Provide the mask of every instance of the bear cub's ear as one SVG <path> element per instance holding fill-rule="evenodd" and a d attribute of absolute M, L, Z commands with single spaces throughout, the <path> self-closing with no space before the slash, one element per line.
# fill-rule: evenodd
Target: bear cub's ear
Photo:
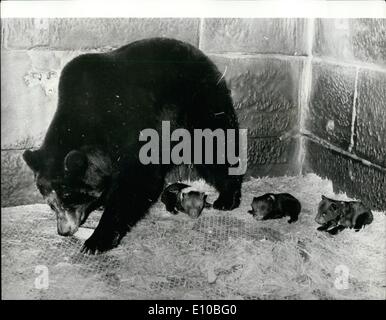
<path fill-rule="evenodd" d="M 23 154 L 22 156 L 24 161 L 25 161 L 29 168 L 33 170 L 35 172 L 39 170 L 41 163 L 41 155 L 39 151 L 39 150 L 34 151 L 28 150 L 26 150 Z"/>

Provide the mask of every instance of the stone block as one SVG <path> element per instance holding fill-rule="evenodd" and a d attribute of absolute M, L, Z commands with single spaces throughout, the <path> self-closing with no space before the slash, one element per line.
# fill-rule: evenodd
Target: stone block
<path fill-rule="evenodd" d="M 306 55 L 307 42 L 306 29 L 307 23 L 306 19 L 286 19 L 282 18 L 278 19 L 248 19 L 226 18 L 212 18 L 204 20 L 202 28 L 200 43 L 200 48 L 207 52 L 231 52 L 254 53 L 270 53 L 292 55 Z"/>
<path fill-rule="evenodd" d="M 318 144 L 308 140 L 306 144 L 306 158 L 304 172 L 313 172 L 322 177 L 333 181 L 334 192 L 345 192 L 348 196 L 362 201 L 374 210 L 386 210 L 386 172 L 373 167 L 367 166 L 360 162 L 345 156 L 335 151 L 329 150 Z"/>
<path fill-rule="evenodd" d="M 64 65 L 70 60 L 81 53 L 76 51 L 69 52 L 59 51 L 35 51 L 3 50 L 1 56 L 2 63 L 1 74 L 1 145 L 2 149 L 18 148 L 27 148 L 36 146 L 40 144 L 56 109 L 58 93 L 57 89 L 60 73 Z"/>
<path fill-rule="evenodd" d="M 251 176 L 255 177 L 268 176 L 295 175 L 299 174 L 300 170 L 300 164 L 298 160 L 299 144 L 299 139 L 291 139 L 284 141 L 282 141 L 277 138 L 250 138 L 248 141 L 248 165 L 246 177 Z"/>
<path fill-rule="evenodd" d="M 3 25 L 3 30 L 4 38 L 2 42 L 3 46 L 7 48 L 22 49 L 33 47 L 46 47 L 59 50 L 83 50 L 103 48 L 113 48 L 122 46 L 134 41 L 146 38 L 155 37 L 168 37 L 186 41 L 198 47 L 198 41 L 199 19 L 181 18 L 56 18 L 54 19 L 5 19 Z"/>
<path fill-rule="evenodd" d="M 363 62 L 379 64 L 386 67 L 386 19 L 317 19 L 315 22 L 315 28 L 313 54 L 316 56 L 321 56 L 333 58 L 342 61 L 353 61 L 358 60 Z"/>
<path fill-rule="evenodd" d="M 35 185 L 33 172 L 27 166 L 22 158 L 23 151 L 19 150 L 14 151 L 1 151 L 1 206 L 3 207 L 37 203 L 43 203 L 44 201 Z"/>
<path fill-rule="evenodd" d="M 386 168 L 386 72 L 377 72 L 369 70 L 361 70 L 359 74 L 358 85 L 357 108 L 356 132 L 355 136 L 356 140 L 355 149 L 356 154 L 382 166 Z"/>
<path fill-rule="evenodd" d="M 309 106 L 308 115 L 306 122 L 306 128 L 311 132 L 335 145 L 347 150 L 350 144 L 351 136 L 352 112 L 354 100 L 356 70 L 353 68 L 321 63 L 314 63 L 312 70 L 312 79 L 311 94 Z"/>
<path fill-rule="evenodd" d="M 279 136 L 291 130 L 297 124 L 298 118 L 298 111 L 299 81 L 303 65 L 302 61 L 297 61 L 296 59 L 286 60 L 266 58 L 228 58 L 213 55 L 211 57 L 225 77 L 228 87 L 231 91 L 234 104 L 238 117 L 241 128 L 247 128 L 251 137 L 272 137 Z"/>

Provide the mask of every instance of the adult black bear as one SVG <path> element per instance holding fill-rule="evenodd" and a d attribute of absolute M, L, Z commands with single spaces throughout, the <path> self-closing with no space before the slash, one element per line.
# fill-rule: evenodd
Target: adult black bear
<path fill-rule="evenodd" d="M 87 218 L 91 211 L 103 205 L 104 211 L 98 226 L 91 237 L 84 244 L 82 251 L 92 253 L 105 251 L 117 245 L 126 232 L 138 221 L 158 198 L 163 189 L 165 176 L 174 164 L 155 164 L 143 165 L 139 160 L 139 151 L 142 144 L 138 141 L 141 130 L 151 128 L 161 131 L 161 121 L 170 121 L 172 128 L 185 128 L 191 131 L 196 128 L 223 129 L 238 129 L 238 124 L 229 91 L 224 80 L 215 65 L 198 49 L 186 43 L 172 39 L 154 38 L 134 42 L 111 52 L 99 54 L 84 54 L 74 59 L 65 66 L 60 77 L 58 107 L 41 147 L 35 151 L 24 151 L 24 160 L 34 172 L 38 188 L 56 214 L 58 233 L 62 235 L 72 235 Z M 240 202 L 242 176 L 227 175 L 230 163 L 223 164 L 203 164 L 194 166 L 204 179 L 219 191 L 219 197 L 214 203 L 214 208 L 228 210 L 238 207 Z"/>

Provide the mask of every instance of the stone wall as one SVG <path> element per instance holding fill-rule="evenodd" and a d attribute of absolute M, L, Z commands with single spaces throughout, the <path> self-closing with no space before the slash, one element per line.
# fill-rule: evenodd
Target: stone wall
<path fill-rule="evenodd" d="M 303 112 L 302 143 L 305 147 L 305 159 L 302 172 L 314 172 L 333 181 L 335 190 L 344 192 L 353 197 L 361 199 L 375 209 L 386 209 L 386 19 L 316 19 L 314 23 L 314 37 L 312 55 L 308 58 L 311 62 L 309 102 Z"/>
<path fill-rule="evenodd" d="M 62 68 L 69 60 L 82 53 L 108 51 L 135 40 L 155 36 L 170 37 L 186 41 L 200 48 L 216 63 L 230 87 L 241 127 L 249 129 L 248 151 L 249 159 L 247 176 L 282 175 L 295 175 L 310 171 L 334 179 L 340 156 L 351 163 L 356 174 L 342 173 L 345 184 L 339 182 L 335 185 L 352 190 L 353 194 L 362 196 L 374 185 L 374 191 L 382 192 L 378 185 L 385 180 L 385 142 L 385 126 L 381 116 L 385 117 L 385 22 L 381 20 L 321 20 L 299 19 L 210 19 L 2 19 L 1 125 L 2 191 L 2 206 L 42 201 L 33 184 L 33 176 L 20 158 L 24 149 L 38 147 L 56 109 L 58 79 Z M 324 168 L 314 153 L 315 149 L 332 163 Z M 385 200 L 380 200 L 374 193 L 373 198 L 377 206 L 385 206 Z M 369 185 L 360 174 L 361 170 L 372 177 Z M 347 180 L 354 176 L 363 181 L 361 187 L 356 187 L 356 180 Z"/>
<path fill-rule="evenodd" d="M 1 77 L 1 149 L 2 171 L 1 189 L 3 206 L 41 202 L 42 198 L 36 191 L 33 181 L 33 175 L 21 159 L 21 155 L 26 148 L 35 148 L 39 146 L 56 109 L 57 97 L 57 86 L 61 70 L 68 61 L 83 53 L 108 51 L 139 39 L 156 36 L 170 37 L 186 41 L 198 47 L 200 19 L 2 19 L 2 27 L 1 60 L 2 64 Z"/>

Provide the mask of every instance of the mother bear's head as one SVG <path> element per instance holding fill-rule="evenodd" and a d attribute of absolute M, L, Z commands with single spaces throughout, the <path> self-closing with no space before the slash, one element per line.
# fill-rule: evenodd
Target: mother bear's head
<path fill-rule="evenodd" d="M 23 153 L 23 158 L 34 173 L 36 185 L 42 195 L 48 204 L 55 213 L 57 220 L 57 230 L 59 234 L 64 236 L 73 235 L 86 220 L 89 214 L 103 204 L 104 191 L 107 189 L 112 171 L 110 158 L 103 152 L 93 147 L 85 146 L 77 150 L 73 150 L 62 156 L 53 156 L 55 153 L 42 149 L 33 151 L 27 150 Z"/>

